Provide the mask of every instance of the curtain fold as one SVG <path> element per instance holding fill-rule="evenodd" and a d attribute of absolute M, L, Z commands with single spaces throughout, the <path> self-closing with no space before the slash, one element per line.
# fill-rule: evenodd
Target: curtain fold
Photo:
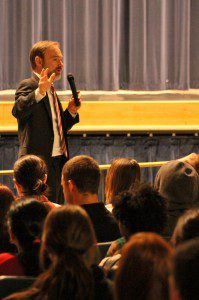
<path fill-rule="evenodd" d="M 69 72 L 74 73 L 79 89 L 84 90 L 116 90 L 120 89 L 141 90 L 154 90 L 199 88 L 199 53 L 198 49 L 199 21 L 199 4 L 197 0 L 90 0 L 0 0 L 0 7 L 1 14 L 0 23 L 0 36 L 1 40 L 0 55 L 0 89 L 15 89 L 19 81 L 31 75 L 31 70 L 28 57 L 29 51 L 32 45 L 39 40 L 50 39 L 59 41 L 63 52 L 64 60 L 64 70 L 62 78 L 57 84 L 57 89 L 68 89 L 66 77 Z"/>

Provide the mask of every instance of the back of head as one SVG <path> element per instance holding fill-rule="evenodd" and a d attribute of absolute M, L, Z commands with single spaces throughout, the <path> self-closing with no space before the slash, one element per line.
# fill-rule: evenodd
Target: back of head
<path fill-rule="evenodd" d="M 40 273 L 39 262 L 39 258 L 38 256 L 40 244 L 39 242 L 41 237 L 44 221 L 47 215 L 47 211 L 44 205 L 40 202 L 34 199 L 28 199 L 26 200 L 20 200 L 13 202 L 8 213 L 8 226 L 11 232 L 19 251 L 19 258 L 24 268 L 26 275 L 32 276 L 36 276 Z"/>
<path fill-rule="evenodd" d="M 85 211 L 85 210 L 78 206 L 74 205 L 69 205 L 53 210 L 49 213 L 44 226 L 44 231 L 43 238 L 44 245 L 48 252 L 56 255 L 60 258 L 66 255 L 84 255 L 96 242 L 95 237 L 94 230 L 89 217 Z"/>
<path fill-rule="evenodd" d="M 80 193 L 86 193 L 97 194 L 98 192 L 99 185 L 100 181 L 100 171 L 98 163 L 91 157 L 89 156 L 84 155 L 80 155 L 80 156 L 73 157 L 73 158 L 66 162 L 63 168 L 62 174 L 63 180 L 63 184 L 66 184 L 67 180 L 73 180 L 77 188 Z"/>
<path fill-rule="evenodd" d="M 44 59 L 44 56 L 47 49 L 53 46 L 58 46 L 59 48 L 59 43 L 54 41 L 46 40 L 42 41 L 40 41 L 34 44 L 31 49 L 30 51 L 30 55 L 29 56 L 32 69 L 34 70 L 36 67 L 35 61 L 35 57 L 38 56 L 43 59 Z"/>
<path fill-rule="evenodd" d="M 169 210 L 187 209 L 194 205 L 199 203 L 199 176 L 195 169 L 191 165 L 186 162 L 175 160 L 176 161 L 171 161 L 161 167 L 158 172 L 155 181 L 155 186 L 164 197 L 168 199 L 169 205 Z"/>
<path fill-rule="evenodd" d="M 15 248 L 10 242 L 6 220 L 7 214 L 12 203 L 14 202 L 15 198 L 15 197 L 12 191 L 6 186 L 2 184 L 0 184 L 0 253 L 5 252 L 11 252 L 15 251 Z"/>
<path fill-rule="evenodd" d="M 10 206 L 15 199 L 13 192 L 6 186 L 0 183 L 0 223 L 4 220 L 7 212 Z"/>
<path fill-rule="evenodd" d="M 47 189 L 47 185 L 44 181 L 46 175 L 47 177 L 47 167 L 44 161 L 44 160 L 37 156 L 33 155 L 27 155 L 20 158 L 15 162 L 14 167 L 14 177 L 17 183 L 21 186 L 23 190 L 23 194 L 26 196 L 30 195 L 30 196 L 34 195 L 37 196 L 41 195 L 45 193 Z"/>
<path fill-rule="evenodd" d="M 115 283 L 116 295 L 118 300 L 122 299 L 129 300 L 131 299 L 142 300 L 169 299 L 168 277 L 171 269 L 171 263 L 172 249 L 159 235 L 152 233 L 139 233 L 132 236 L 130 240 L 125 245 L 122 251 L 122 254 L 116 276 L 116 285 Z"/>
<path fill-rule="evenodd" d="M 49 279 L 54 281 L 48 286 L 49 295 L 53 293 L 55 295 L 59 289 L 59 295 L 69 294 L 72 299 L 89 299 L 92 291 L 92 277 L 89 270 L 95 259 L 96 253 L 96 240 L 93 227 L 87 213 L 81 207 L 73 205 L 68 205 L 63 207 L 52 210 L 49 214 L 45 222 L 42 240 L 41 259 L 42 264 L 45 265 L 46 253 L 52 258 L 52 267 L 50 270 L 50 275 Z"/>
<path fill-rule="evenodd" d="M 199 278 L 198 274 L 199 266 L 199 239 L 193 239 L 193 240 L 186 242 L 178 247 L 174 255 L 173 263 L 174 265 L 174 283 L 176 287 L 180 294 L 181 300 L 197 300 L 199 293 Z"/>
<path fill-rule="evenodd" d="M 108 203 L 112 203 L 114 206 L 114 197 L 120 193 L 126 190 L 132 190 L 137 187 L 140 182 L 141 172 L 140 167 L 136 160 L 128 158 L 116 158 L 118 159 L 114 159 L 109 170 L 108 171 L 106 178 L 106 202 Z"/>
<path fill-rule="evenodd" d="M 30 249 L 35 239 L 40 239 L 45 218 L 47 215 L 47 211 L 44 205 L 38 201 L 34 199 L 29 199 L 25 200 L 20 200 L 13 202 L 8 213 L 8 225 L 11 231 L 14 236 L 18 241 L 22 249 Z"/>
<path fill-rule="evenodd" d="M 151 186 L 146 184 L 142 184 L 136 191 L 132 192 L 125 192 L 118 195 L 115 199 L 115 206 L 113 210 L 114 217 L 120 222 L 120 224 L 126 233 L 127 231 L 127 237 L 137 232 L 144 231 L 149 231 L 158 233 L 162 233 L 166 226 L 167 220 L 167 209 L 166 200 Z"/>
<path fill-rule="evenodd" d="M 184 242 L 198 237 L 199 239 L 199 208 L 195 208 L 185 212 L 178 220 L 174 230 L 173 234 L 171 238 L 171 242 L 174 247 Z"/>

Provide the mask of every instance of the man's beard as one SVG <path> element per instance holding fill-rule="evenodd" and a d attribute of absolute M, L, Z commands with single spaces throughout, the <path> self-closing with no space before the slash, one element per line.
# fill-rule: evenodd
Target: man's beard
<path fill-rule="evenodd" d="M 55 69 L 50 72 L 48 72 L 48 78 L 50 78 L 50 76 L 54 73 L 55 73 L 55 77 L 54 81 L 57 81 L 61 79 L 61 73 L 57 74 L 56 73 L 56 69 L 58 68 Z M 42 68 L 46 69 L 47 68 L 43 62 L 42 67 Z"/>

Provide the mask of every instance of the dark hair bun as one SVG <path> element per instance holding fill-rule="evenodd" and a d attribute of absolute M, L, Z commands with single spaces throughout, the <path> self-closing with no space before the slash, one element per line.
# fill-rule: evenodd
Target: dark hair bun
<path fill-rule="evenodd" d="M 40 179 L 38 179 L 33 189 L 34 193 L 37 195 L 43 194 L 47 189 L 47 184 L 45 183 Z"/>

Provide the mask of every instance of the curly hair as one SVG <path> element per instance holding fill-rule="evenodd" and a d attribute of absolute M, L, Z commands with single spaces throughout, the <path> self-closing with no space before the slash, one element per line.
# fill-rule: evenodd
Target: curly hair
<path fill-rule="evenodd" d="M 165 199 L 152 187 L 148 184 L 141 184 L 137 190 L 133 192 L 124 192 L 118 195 L 115 199 L 115 205 L 113 211 L 114 216 L 127 231 L 130 235 L 134 233 L 142 231 L 145 232 L 151 232 L 162 233 L 166 226 L 167 222 L 167 203 Z"/>

